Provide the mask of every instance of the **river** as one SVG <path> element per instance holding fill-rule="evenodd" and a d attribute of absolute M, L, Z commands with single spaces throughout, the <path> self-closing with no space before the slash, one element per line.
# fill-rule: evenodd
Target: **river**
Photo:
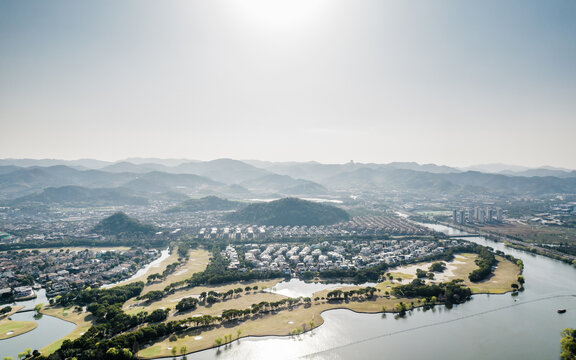
<path fill-rule="evenodd" d="M 332 310 L 324 313 L 325 324 L 314 330 L 295 338 L 281 337 L 246 338 L 219 349 L 212 349 L 188 355 L 188 359 L 194 360 L 215 359 L 221 360 L 268 359 L 425 359 L 523 359 L 558 359 L 560 352 L 560 332 L 564 327 L 576 327 L 576 268 L 555 260 L 509 248 L 481 237 L 474 237 L 467 240 L 503 251 L 523 260 L 525 265 L 526 290 L 514 297 L 510 294 L 498 295 L 474 295 L 472 300 L 451 309 L 441 306 L 429 311 L 417 310 L 411 312 L 404 318 L 397 319 L 391 314 L 361 314 L 346 310 Z M 450 235 L 462 235 L 467 234 L 445 226 L 422 224 Z M 567 314 L 556 314 L 558 308 L 567 308 Z"/>

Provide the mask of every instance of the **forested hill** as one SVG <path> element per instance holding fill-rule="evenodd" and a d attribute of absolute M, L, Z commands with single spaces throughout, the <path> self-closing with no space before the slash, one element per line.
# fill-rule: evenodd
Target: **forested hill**
<path fill-rule="evenodd" d="M 263 225 L 286 226 L 305 225 L 309 226 L 314 225 L 328 225 L 351 219 L 347 212 L 335 206 L 312 202 L 295 198 L 285 198 L 267 203 L 252 204 L 243 209 L 237 211 L 226 216 L 227 220 L 235 222 L 253 224 Z"/>
<path fill-rule="evenodd" d="M 198 199 L 189 199 L 178 205 L 170 208 L 165 211 L 169 213 L 178 212 L 186 212 L 209 211 L 216 211 L 237 210 L 242 208 L 246 206 L 246 203 L 236 201 L 232 201 L 224 199 L 214 196 L 209 196 Z"/>
<path fill-rule="evenodd" d="M 153 235 L 158 231 L 156 227 L 148 224 L 144 224 L 128 216 L 122 212 L 118 212 L 100 221 L 92 230 L 95 233 L 103 235 L 110 235 L 125 236 L 129 237 L 134 236 L 140 236 Z"/>

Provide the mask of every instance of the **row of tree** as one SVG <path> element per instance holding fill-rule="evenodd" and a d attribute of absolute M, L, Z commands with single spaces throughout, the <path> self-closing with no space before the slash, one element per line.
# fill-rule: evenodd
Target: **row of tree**
<path fill-rule="evenodd" d="M 380 291 L 380 290 L 374 287 L 364 287 L 366 288 L 354 289 L 348 291 L 344 291 L 340 289 L 333 290 L 327 293 L 326 298 L 330 301 L 338 301 L 352 299 L 370 299 L 374 297 L 375 292 Z"/>

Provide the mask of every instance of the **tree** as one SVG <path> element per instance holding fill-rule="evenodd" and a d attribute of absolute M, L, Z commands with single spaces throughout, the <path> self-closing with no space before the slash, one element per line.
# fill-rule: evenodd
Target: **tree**
<path fill-rule="evenodd" d="M 32 351 L 32 349 L 31 348 L 27 348 L 24 352 L 18 353 L 18 357 L 19 359 L 23 359 L 31 355 Z"/>
<path fill-rule="evenodd" d="M 183 355 L 186 353 L 187 353 L 187 346 L 185 345 L 181 347 L 180 350 L 180 354 Z"/>
<path fill-rule="evenodd" d="M 446 266 L 444 262 L 435 262 L 429 267 L 429 271 L 432 272 L 443 272 L 446 268 Z"/>
<path fill-rule="evenodd" d="M 219 348 L 222 344 L 223 341 L 222 338 L 216 338 L 215 341 L 215 345 Z"/>
<path fill-rule="evenodd" d="M 562 331 L 561 348 L 561 358 L 564 360 L 572 360 L 576 359 L 576 329 L 567 328 Z"/>
<path fill-rule="evenodd" d="M 171 352 L 173 356 L 176 356 L 177 352 L 177 348 L 174 346 L 173 348 L 172 346 Z"/>
<path fill-rule="evenodd" d="M 427 275 L 426 271 L 425 271 L 421 269 L 416 269 L 416 274 L 417 278 L 423 278 L 427 277 Z"/>
<path fill-rule="evenodd" d="M 11 310 L 12 312 L 12 308 L 11 306 L 7 306 L 0 309 L 0 315 L 2 315 L 10 312 Z"/>

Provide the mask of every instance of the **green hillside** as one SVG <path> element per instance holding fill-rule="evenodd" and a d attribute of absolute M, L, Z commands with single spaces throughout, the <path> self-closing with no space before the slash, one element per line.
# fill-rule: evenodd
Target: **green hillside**
<path fill-rule="evenodd" d="M 283 226 L 308 225 L 328 225 L 349 220 L 350 217 L 347 212 L 334 206 L 322 204 L 294 198 L 286 198 L 266 203 L 252 204 L 244 208 L 226 216 L 227 220 L 234 222 L 253 224 Z"/>
<path fill-rule="evenodd" d="M 128 216 L 122 212 L 118 212 L 100 221 L 92 230 L 95 233 L 103 235 L 111 235 L 131 237 L 132 236 L 146 236 L 153 235 L 157 232 L 157 228 L 151 225 L 142 223 Z"/>

